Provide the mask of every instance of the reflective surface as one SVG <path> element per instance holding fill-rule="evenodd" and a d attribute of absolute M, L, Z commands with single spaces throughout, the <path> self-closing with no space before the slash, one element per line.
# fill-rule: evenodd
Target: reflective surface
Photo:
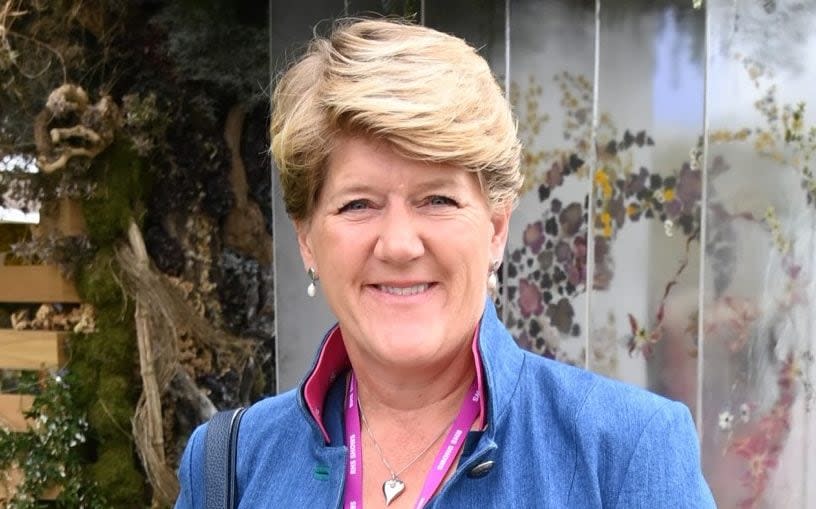
<path fill-rule="evenodd" d="M 505 262 L 504 320 L 522 347 L 569 363 L 583 366 L 586 352 L 586 305 L 587 201 L 590 169 L 595 35 L 594 7 L 566 0 L 560 3 L 531 1 L 513 2 L 510 16 L 511 100 L 519 120 L 519 129 L 524 148 L 522 170 L 525 174 L 525 191 L 514 214 Z"/>
<path fill-rule="evenodd" d="M 707 217 L 703 327 L 705 341 L 702 378 L 703 412 L 701 423 L 705 469 L 721 507 L 814 507 L 816 415 L 813 411 L 813 352 L 816 330 L 813 311 L 816 227 L 816 188 L 808 167 L 816 139 L 811 104 L 816 98 L 816 70 L 809 64 L 816 56 L 816 42 L 807 30 L 816 23 L 816 7 L 813 3 L 722 1 L 708 3 L 709 46 L 707 100 L 709 126 L 705 210 Z"/>
<path fill-rule="evenodd" d="M 462 36 L 476 46 L 489 61 L 501 83 L 507 84 L 524 146 L 526 186 L 512 222 L 498 302 L 505 322 L 523 348 L 638 385 L 686 403 L 699 425 L 705 472 L 721 508 L 806 507 L 816 506 L 816 424 L 813 382 L 816 333 L 812 301 L 816 296 L 816 180 L 812 173 L 816 126 L 809 102 L 816 99 L 816 39 L 809 32 L 816 23 L 816 3 L 787 1 L 713 0 L 696 9 L 692 0 L 655 2 L 523 0 L 504 2 L 443 2 L 427 0 L 423 17 L 427 25 Z M 280 390 L 296 385 L 332 317 L 319 300 L 309 301 L 305 294 L 306 281 L 286 217 L 277 206 Z M 326 18 L 358 7 L 383 12 L 386 2 L 325 2 Z M 273 19 L 273 26 L 291 26 L 285 18 Z"/>

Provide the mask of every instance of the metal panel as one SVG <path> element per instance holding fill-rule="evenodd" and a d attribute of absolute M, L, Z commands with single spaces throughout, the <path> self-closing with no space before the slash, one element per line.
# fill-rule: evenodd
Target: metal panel
<path fill-rule="evenodd" d="M 512 219 L 506 257 L 505 322 L 521 346 L 534 352 L 584 367 L 586 336 L 586 197 L 588 192 L 592 112 L 595 34 L 594 10 L 591 3 L 567 0 L 546 2 L 528 0 L 510 3 L 510 97 L 519 120 L 519 132 L 524 148 L 522 167 L 525 177 L 525 189 Z"/>
<path fill-rule="evenodd" d="M 706 472 L 720 507 L 813 507 L 816 499 L 814 476 L 816 416 L 813 412 L 813 353 L 816 346 L 816 318 L 814 314 L 816 256 L 816 185 L 808 161 L 816 146 L 816 122 L 809 108 L 816 99 L 816 68 L 809 64 L 816 56 L 812 27 L 816 24 L 816 3 L 806 2 L 719 0 L 708 2 L 708 40 L 707 76 L 708 141 L 705 212 L 707 216 L 702 330 L 704 335 L 702 406 L 703 459 Z"/>

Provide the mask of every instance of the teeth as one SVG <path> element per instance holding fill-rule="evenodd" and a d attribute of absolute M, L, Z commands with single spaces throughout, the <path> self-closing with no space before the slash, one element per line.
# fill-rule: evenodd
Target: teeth
<path fill-rule="evenodd" d="M 378 285 L 378 288 L 383 292 L 395 295 L 404 296 L 408 296 L 417 294 L 421 293 L 425 291 L 429 288 L 429 284 L 420 284 L 409 287 L 405 287 L 401 288 L 382 285 Z"/>

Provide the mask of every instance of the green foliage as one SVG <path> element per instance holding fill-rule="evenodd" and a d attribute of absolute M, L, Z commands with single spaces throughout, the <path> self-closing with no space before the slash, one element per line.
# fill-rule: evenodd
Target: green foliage
<path fill-rule="evenodd" d="M 134 349 L 135 339 L 133 331 L 124 325 L 118 325 L 99 329 L 105 332 L 97 332 L 89 335 L 87 339 L 92 345 L 93 351 L 92 355 L 100 364 L 100 373 L 123 374 L 131 375 L 135 370 L 135 353 Z"/>
<path fill-rule="evenodd" d="M 170 122 L 170 117 L 162 112 L 167 110 L 165 103 L 160 108 L 156 92 L 151 92 L 143 97 L 138 94 L 130 94 L 123 97 L 123 103 L 122 107 L 124 115 L 123 127 L 134 149 L 139 156 L 146 157 L 164 142 Z"/>
<path fill-rule="evenodd" d="M 132 417 L 132 402 L 130 382 L 126 377 L 110 374 L 112 375 L 101 377 L 97 392 L 97 399 L 91 407 L 88 416 L 89 421 L 101 441 L 105 442 L 112 441 L 118 442 L 120 437 L 129 437 L 130 431 L 130 421 Z"/>
<path fill-rule="evenodd" d="M 89 356 L 92 349 L 91 341 L 87 341 L 87 334 L 77 333 L 71 336 L 69 343 L 72 357 L 77 360 L 70 362 L 70 370 L 66 376 L 71 386 L 75 401 L 78 407 L 87 409 L 95 398 L 96 388 L 98 384 L 98 369 L 95 363 L 85 361 Z"/>
<path fill-rule="evenodd" d="M 32 509 L 39 506 L 38 499 L 43 492 L 54 486 L 59 486 L 61 490 L 56 502 L 57 507 L 72 508 L 82 507 L 91 509 L 107 507 L 94 484 L 88 479 L 82 468 L 83 464 L 80 448 L 87 438 L 88 424 L 75 402 L 68 384 L 59 376 L 47 376 L 43 382 L 28 389 L 40 389 L 32 407 L 26 415 L 33 423 L 26 432 L 10 432 L 0 426 L 0 470 L 5 470 L 17 465 L 24 473 L 23 483 L 17 487 L 14 498 L 6 502 L 9 509 Z"/>
<path fill-rule="evenodd" d="M 107 447 L 100 455 L 98 460 L 91 468 L 92 476 L 109 501 L 111 507 L 124 509 L 131 508 L 142 508 L 143 490 L 144 482 L 141 475 L 134 467 L 134 456 L 131 445 L 126 444 L 120 444 L 115 446 Z"/>
<path fill-rule="evenodd" d="M 90 241 L 97 249 L 91 261 L 80 268 L 76 279 L 78 291 L 83 301 L 94 305 L 97 315 L 95 333 L 75 335 L 72 342 L 72 361 L 69 367 L 82 381 L 78 386 L 78 398 L 88 409 L 88 422 L 95 439 L 97 458 L 89 470 L 90 475 L 111 505 L 118 508 L 141 507 L 144 497 L 144 478 L 136 467 L 131 427 L 138 385 L 136 346 L 132 307 L 128 305 L 117 277 L 114 247 L 125 238 L 130 219 L 141 215 L 143 194 L 148 186 L 143 160 L 131 140 L 120 137 L 91 163 L 87 175 L 97 184 L 93 196 L 82 203 Z"/>
<path fill-rule="evenodd" d="M 239 3 L 215 0 L 205 2 L 172 2 L 156 17 L 155 22 L 168 32 L 167 51 L 178 68 L 181 79 L 212 84 L 219 90 L 233 94 L 242 101 L 264 100 L 264 88 L 269 80 L 269 68 L 268 51 L 269 38 L 266 27 L 265 10 L 245 15 L 241 12 Z"/>
<path fill-rule="evenodd" d="M 0 225 L 0 258 L 5 254 L 6 258 L 4 264 L 8 265 L 15 261 L 13 255 L 11 257 L 12 246 L 24 240 L 28 235 L 28 226 L 21 224 L 11 224 L 5 223 Z"/>
<path fill-rule="evenodd" d="M 385 14 L 407 17 L 417 17 L 421 7 L 420 2 L 416 0 L 381 0 L 383 10 Z"/>
<path fill-rule="evenodd" d="M 83 202 L 83 210 L 88 230 L 88 235 L 96 246 L 110 246 L 116 241 L 124 237 L 131 219 L 139 217 L 141 210 L 140 200 L 144 192 L 145 184 L 143 177 L 143 162 L 128 140 L 117 139 L 106 151 L 94 160 L 89 171 L 89 176 L 96 182 L 97 188 L 93 196 Z"/>
<path fill-rule="evenodd" d="M 80 268 L 77 279 L 77 289 L 83 301 L 90 303 L 97 307 L 120 304 L 123 296 L 122 288 L 117 282 L 114 276 L 115 264 L 111 247 L 97 251 L 92 262 L 85 266 Z"/>

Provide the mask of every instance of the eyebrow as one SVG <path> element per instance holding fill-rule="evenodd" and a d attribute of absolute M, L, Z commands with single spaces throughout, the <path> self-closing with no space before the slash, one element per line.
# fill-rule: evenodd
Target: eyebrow
<path fill-rule="evenodd" d="M 430 190 L 455 186 L 457 183 L 457 178 L 448 176 L 440 176 L 421 182 L 414 188 L 420 192 L 426 192 Z M 347 186 L 339 185 L 337 191 L 338 193 L 349 194 L 367 193 L 377 191 L 376 187 L 366 183 L 354 183 Z"/>

